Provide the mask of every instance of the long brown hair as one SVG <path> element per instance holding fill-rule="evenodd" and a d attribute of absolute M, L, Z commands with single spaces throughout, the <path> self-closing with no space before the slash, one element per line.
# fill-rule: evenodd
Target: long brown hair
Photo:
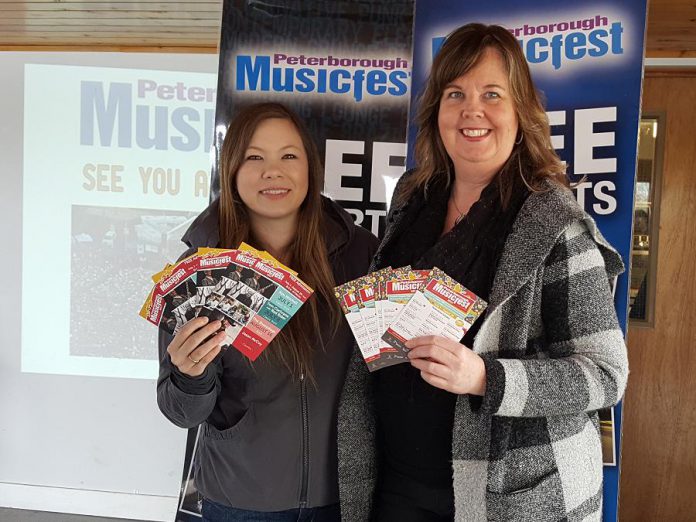
<path fill-rule="evenodd" d="M 528 65 L 518 42 L 510 32 L 501 26 L 472 23 L 458 28 L 448 35 L 441 49 L 435 57 L 427 83 L 419 98 L 416 122 L 418 129 L 414 151 L 414 157 L 417 165 L 414 173 L 407 181 L 398 203 L 403 205 L 417 191 L 426 187 L 439 176 L 445 176 L 448 185 L 453 176 L 453 164 L 444 147 L 438 128 L 438 115 L 441 97 L 446 85 L 465 74 L 478 64 L 489 47 L 500 52 L 508 75 L 513 102 L 518 120 L 518 141 L 497 178 L 503 204 L 507 205 L 515 185 L 521 180 L 532 191 L 544 191 L 543 180 L 548 179 L 565 186 L 569 185 L 564 165 L 551 146 L 549 122 L 542 103 L 542 98 L 534 86 Z"/>
<path fill-rule="evenodd" d="M 319 300 L 323 301 L 329 316 L 330 332 L 336 332 L 340 319 L 340 311 L 333 295 L 334 280 L 322 231 L 323 227 L 321 192 L 323 185 L 323 171 L 317 148 L 300 118 L 286 106 L 276 103 L 261 103 L 245 107 L 238 113 L 229 126 L 222 146 L 220 162 L 220 194 L 219 217 L 221 247 L 236 248 L 242 241 L 263 249 L 263 245 L 257 245 L 251 230 L 248 210 L 237 192 L 236 175 L 245 158 L 245 154 L 253 135 L 260 123 L 268 119 L 277 118 L 286 120 L 292 123 L 301 137 L 307 157 L 308 169 L 308 193 L 300 208 L 296 235 L 288 250 L 292 267 L 315 292 L 281 331 L 264 353 L 285 366 L 295 377 L 305 374 L 313 381 L 312 356 L 315 342 L 321 342 L 321 323 L 319 313 Z"/>

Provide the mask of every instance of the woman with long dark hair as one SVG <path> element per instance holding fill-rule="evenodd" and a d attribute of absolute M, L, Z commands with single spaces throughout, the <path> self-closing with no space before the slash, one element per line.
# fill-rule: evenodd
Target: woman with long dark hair
<path fill-rule="evenodd" d="M 469 24 L 450 33 L 436 57 L 417 110 L 416 169 L 403 175 L 394 192 L 387 229 L 372 268 L 408 265 L 425 270 L 437 266 L 488 302 L 488 308 L 459 343 L 436 335 L 408 340 L 410 363 L 385 368 L 370 376 L 357 353 L 350 367 L 339 411 L 339 449 L 341 504 L 344 520 L 386 522 L 600 520 L 602 511 L 602 458 L 597 410 L 616 404 L 624 392 L 628 370 L 624 339 L 615 314 L 609 281 L 624 269 L 621 258 L 600 234 L 593 220 L 575 201 L 563 165 L 552 148 L 548 120 L 518 42 L 504 27 Z"/>
<path fill-rule="evenodd" d="M 194 250 L 199 247 L 237 248 L 242 241 L 266 251 L 297 272 L 315 292 L 253 364 L 232 348 L 220 354 L 225 332 L 217 334 L 221 322 L 198 317 L 187 323 L 175 337 L 160 333 L 160 371 L 157 390 L 158 405 L 166 417 L 179 427 L 190 428 L 202 424 L 201 437 L 195 460 L 195 485 L 204 498 L 203 519 L 208 522 L 245 520 L 339 520 L 335 424 L 338 396 L 350 355 L 352 337 L 333 296 L 334 286 L 365 274 L 377 245 L 376 237 L 354 224 L 350 215 L 322 194 L 323 172 L 316 147 L 300 119 L 284 105 L 268 103 L 245 107 L 231 122 L 221 150 L 221 195 L 196 219 L 182 239 Z"/>

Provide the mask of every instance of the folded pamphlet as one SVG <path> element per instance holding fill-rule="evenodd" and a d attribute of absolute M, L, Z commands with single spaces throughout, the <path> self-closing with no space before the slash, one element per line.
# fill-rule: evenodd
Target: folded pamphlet
<path fill-rule="evenodd" d="M 438 335 L 459 341 L 485 309 L 487 303 L 439 269 L 415 270 L 408 266 L 395 269 L 385 268 L 336 287 L 335 294 L 363 357 L 370 371 L 408 361 L 406 341 L 415 337 L 427 335 Z"/>
<path fill-rule="evenodd" d="M 174 336 L 191 319 L 201 316 L 209 317 L 211 321 L 220 320 L 226 337 L 222 344 L 224 349 L 232 346 L 253 361 L 257 358 L 312 294 L 313 290 L 297 276 L 296 272 L 285 266 L 266 252 L 256 250 L 243 243 L 238 250 L 205 248 L 154 275 L 155 284 L 140 312 L 141 316 Z"/>

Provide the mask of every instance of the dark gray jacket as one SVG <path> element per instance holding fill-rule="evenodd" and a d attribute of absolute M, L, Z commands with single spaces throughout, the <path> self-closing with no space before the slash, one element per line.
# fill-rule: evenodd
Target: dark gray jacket
<path fill-rule="evenodd" d="M 198 489 L 206 498 L 222 504 L 248 510 L 273 511 L 326 505 L 338 502 L 336 430 L 336 414 L 338 399 L 351 353 L 353 337 L 343 320 L 338 331 L 332 338 L 328 324 L 318 336 L 314 364 L 316 387 L 308 381 L 293 378 L 285 368 L 269 363 L 262 355 L 253 365 L 234 348 L 229 349 L 196 380 L 173 371 L 166 349 L 172 338 L 160 330 L 160 370 L 157 388 L 158 405 L 165 416 L 178 427 L 189 428 L 202 424 L 201 437 L 195 460 L 195 482 Z M 340 284 L 365 274 L 379 242 L 372 234 L 354 224 L 351 216 L 331 200 L 324 198 L 325 236 L 336 284 Z M 182 239 L 194 250 L 199 247 L 219 245 L 217 200 L 197 218 Z"/>

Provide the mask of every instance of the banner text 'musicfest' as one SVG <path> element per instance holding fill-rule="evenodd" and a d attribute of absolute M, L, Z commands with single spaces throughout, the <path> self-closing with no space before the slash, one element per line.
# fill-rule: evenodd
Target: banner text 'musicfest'
<path fill-rule="evenodd" d="M 518 39 L 527 60 L 532 65 L 550 65 L 553 70 L 559 70 L 567 66 L 602 57 L 624 55 L 623 39 L 624 25 L 622 21 L 612 19 L 598 14 L 587 18 L 570 18 L 544 23 L 527 23 L 507 28 Z M 439 50 L 445 40 L 445 36 L 438 36 L 432 40 L 433 55 Z"/>
<path fill-rule="evenodd" d="M 597 58 L 608 55 L 621 55 L 624 51 L 622 42 L 623 28 L 622 22 L 616 20 L 610 24 L 607 16 L 596 15 L 591 18 L 563 20 L 546 24 L 533 25 L 525 24 L 520 27 L 509 29 L 519 40 L 529 64 L 538 64 L 550 62 L 554 70 L 562 68 L 564 60 L 576 61 L 586 57 Z"/>
<path fill-rule="evenodd" d="M 235 88 L 237 92 L 271 92 L 275 94 L 293 93 L 321 95 L 331 94 L 348 96 L 357 102 L 372 99 L 384 100 L 393 97 L 401 97 L 408 94 L 411 74 L 409 62 L 400 57 L 392 58 L 347 57 L 330 54 L 320 55 L 276 53 L 272 54 L 238 54 L 235 58 Z"/>

